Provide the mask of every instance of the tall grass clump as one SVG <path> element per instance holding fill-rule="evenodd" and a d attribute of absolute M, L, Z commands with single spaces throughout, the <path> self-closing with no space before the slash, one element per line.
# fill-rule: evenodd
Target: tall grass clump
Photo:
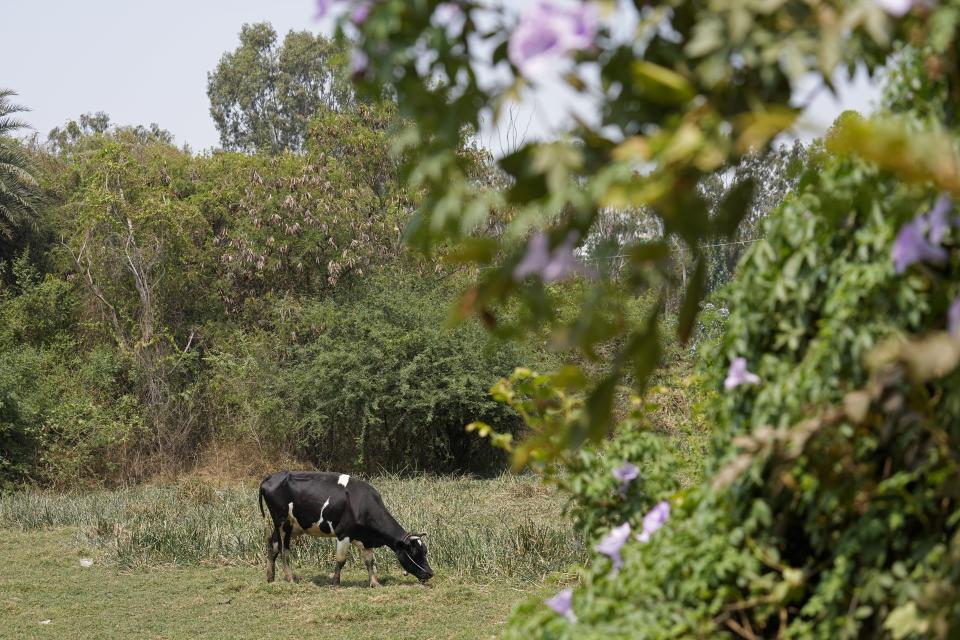
<path fill-rule="evenodd" d="M 257 484 L 218 487 L 190 479 L 175 484 L 75 493 L 55 493 L 30 490 L 0 497 L 0 527 L 27 530 L 73 528 L 78 542 L 98 549 L 104 560 L 128 569 L 162 565 L 261 565 L 269 521 L 262 518 L 257 505 Z M 563 499 L 532 478 L 505 476 L 483 480 L 466 477 L 415 477 L 382 476 L 371 480 L 396 518 L 407 530 L 428 532 L 431 562 L 441 572 L 458 575 L 483 575 L 530 578 L 561 570 L 585 559 L 585 548 L 569 523 L 561 517 Z M 334 542 L 302 536 L 293 546 L 299 572 L 327 571 L 334 561 Z M 394 567 L 388 550 L 378 552 L 380 566 L 389 572 Z"/>

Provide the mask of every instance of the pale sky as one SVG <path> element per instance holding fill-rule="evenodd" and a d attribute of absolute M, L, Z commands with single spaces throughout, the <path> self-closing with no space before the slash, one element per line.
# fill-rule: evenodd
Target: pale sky
<path fill-rule="evenodd" d="M 4 8 L 4 19 L 0 24 L 0 86 L 18 92 L 18 102 L 32 109 L 24 117 L 43 138 L 54 127 L 87 112 L 106 111 L 117 124 L 147 124 L 155 122 L 173 133 L 178 144 L 187 143 L 196 151 L 218 146 L 219 139 L 211 118 L 206 93 L 207 72 L 213 70 L 223 53 L 237 47 L 239 29 L 244 22 L 270 21 L 281 36 L 291 29 L 331 32 L 330 21 L 315 22 L 313 0 L 168 0 L 148 3 L 136 0 L 86 0 L 82 2 L 43 0 L 11 0 Z M 590 106 L 572 98 L 572 93 L 556 86 L 546 86 L 521 107 L 517 115 L 524 128 L 530 120 L 529 137 L 550 137 L 565 128 L 567 109 L 574 108 L 590 121 Z M 822 91 L 805 119 L 814 125 L 798 133 L 805 140 L 820 134 L 845 107 L 867 112 L 877 92 L 865 77 L 852 82 L 841 82 L 841 100 L 835 101 L 828 91 Z M 487 130 L 482 141 L 497 153 L 496 130 Z M 523 7 L 524 0 L 506 0 L 512 7 Z"/>

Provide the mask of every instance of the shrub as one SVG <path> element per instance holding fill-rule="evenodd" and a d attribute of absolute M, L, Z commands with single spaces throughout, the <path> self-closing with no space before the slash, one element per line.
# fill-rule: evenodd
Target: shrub
<path fill-rule="evenodd" d="M 223 424 L 220 433 L 230 433 L 238 423 L 255 433 L 258 441 L 294 447 L 322 469 L 463 471 L 488 472 L 502 467 L 501 457 L 463 427 L 478 418 L 515 433 L 522 423 L 515 414 L 492 400 L 486 391 L 494 381 L 531 356 L 516 345 L 491 341 L 473 322 L 446 329 L 450 285 L 445 281 L 421 280 L 398 273 L 391 276 L 372 276 L 361 285 L 325 300 L 299 303 L 288 300 L 277 301 L 272 310 L 272 327 L 230 338 L 240 349 L 223 350 L 210 356 L 215 365 L 212 383 L 235 425 Z"/>
<path fill-rule="evenodd" d="M 623 548 L 624 567 L 616 574 L 603 559 L 585 571 L 583 589 L 573 598 L 579 625 L 571 625 L 536 602 L 519 609 L 507 637 L 702 637 L 727 633 L 741 636 L 823 638 L 946 636 L 955 626 L 960 545 L 954 488 L 960 472 L 955 443 L 960 441 L 960 373 L 950 374 L 954 343 L 940 334 L 919 342 L 905 342 L 905 335 L 943 327 L 955 291 L 956 258 L 939 267 L 916 266 L 898 276 L 889 251 L 897 229 L 933 204 L 928 192 L 902 185 L 862 162 L 815 154 L 795 194 L 766 221 L 766 237 L 750 250 L 735 281 L 724 294 L 730 310 L 725 334 L 705 354 L 705 369 L 717 390 L 733 357 L 744 357 L 763 382 L 717 393 L 712 407 L 719 434 L 713 484 L 675 493 L 670 523 L 646 545 L 630 540 Z M 937 372 L 927 363 L 935 351 L 944 363 Z M 955 228 L 944 239 L 947 249 L 957 246 Z M 624 514 L 636 527 L 641 513 Z"/>

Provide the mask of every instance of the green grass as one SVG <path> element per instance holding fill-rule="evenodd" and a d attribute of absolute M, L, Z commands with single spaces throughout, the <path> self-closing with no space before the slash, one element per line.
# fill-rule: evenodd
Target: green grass
<path fill-rule="evenodd" d="M 532 594 L 556 592 L 556 574 L 587 558 L 584 547 L 561 514 L 563 499 L 534 478 L 506 476 L 488 480 L 442 477 L 401 478 L 385 476 L 372 479 L 391 511 L 408 530 L 428 531 L 431 563 L 437 574 L 427 589 L 402 573 L 388 549 L 375 552 L 383 590 L 366 588 L 366 570 L 353 551 L 340 589 L 329 586 L 334 546 L 331 540 L 299 538 L 292 548 L 297 583 L 265 583 L 263 551 L 267 525 L 258 511 L 256 483 L 222 486 L 193 479 L 166 485 L 72 493 L 29 491 L 0 497 L 0 637 L 271 637 L 288 632 L 339 638 L 482 638 L 496 635 L 512 604 Z M 80 556 L 93 558 L 94 567 L 80 567 Z"/>
<path fill-rule="evenodd" d="M 199 565 L 129 570 L 99 563 L 86 569 L 78 563 L 82 555 L 96 555 L 98 549 L 77 547 L 77 530 L 64 529 L 26 532 L 0 531 L 0 638 L 260 638 L 311 637 L 347 640 L 366 638 L 416 639 L 488 638 L 497 635 L 514 602 L 529 594 L 549 594 L 557 589 L 538 580 L 465 578 L 440 574 L 429 588 L 421 587 L 414 579 L 389 573 L 381 589 L 366 588 L 366 572 L 355 556 L 347 566 L 341 588 L 328 586 L 327 568 L 301 564 L 298 583 L 265 583 L 262 570 L 246 565 L 209 567 Z"/>

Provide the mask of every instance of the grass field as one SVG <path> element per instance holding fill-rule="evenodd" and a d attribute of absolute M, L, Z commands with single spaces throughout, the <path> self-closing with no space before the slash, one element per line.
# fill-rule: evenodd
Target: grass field
<path fill-rule="evenodd" d="M 259 638 L 290 632 L 338 638 L 488 638 L 496 635 L 514 603 L 528 595 L 554 593 L 566 567 L 584 560 L 584 548 L 561 515 L 562 500 L 533 479 L 505 476 L 497 479 L 380 477 L 373 480 L 388 506 L 405 528 L 429 532 L 431 562 L 437 573 L 428 589 L 402 574 L 390 551 L 378 550 L 376 558 L 383 589 L 367 589 L 365 569 L 355 553 L 349 560 L 340 589 L 329 586 L 334 544 L 325 540 L 298 540 L 293 549 L 297 582 L 266 585 L 261 554 L 266 527 L 256 507 L 256 484 L 220 487 L 193 479 L 172 485 L 70 494 L 27 492 L 0 497 L 0 637 Z M 93 558 L 92 567 L 81 567 L 80 558 Z"/>

